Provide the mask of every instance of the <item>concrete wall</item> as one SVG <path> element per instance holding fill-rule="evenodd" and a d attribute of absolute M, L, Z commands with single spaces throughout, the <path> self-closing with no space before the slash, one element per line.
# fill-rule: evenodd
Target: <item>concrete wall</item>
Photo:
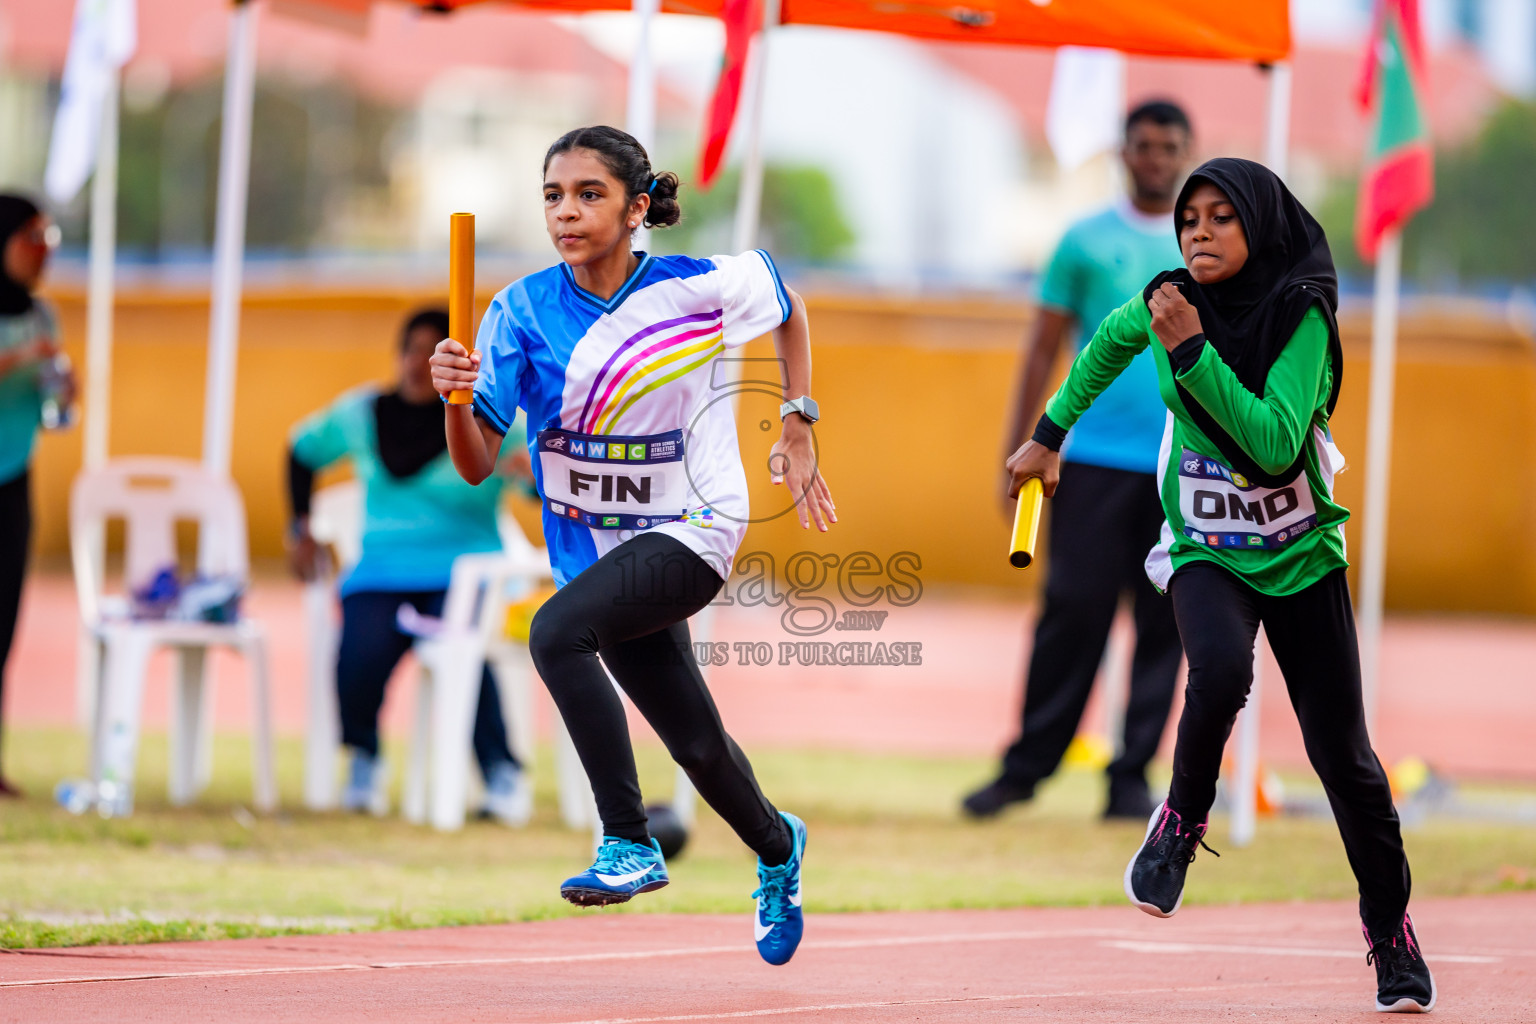
<path fill-rule="evenodd" d="M 1025 305 L 976 301 L 899 301 L 825 297 L 811 302 L 823 470 L 837 501 L 841 522 L 828 537 L 802 531 L 789 514 L 755 524 L 745 547 L 770 553 L 781 570 L 802 549 L 839 557 L 868 551 L 884 566 L 899 551 L 917 554 L 923 584 L 980 584 L 1031 590 L 1041 574 L 1012 570 L 1003 559 L 1009 525 L 1001 503 L 1000 432 L 1030 311 Z M 1387 600 L 1392 608 L 1536 614 L 1536 366 L 1531 339 L 1502 322 L 1447 315 L 1409 318 L 1403 325 L 1394 436 Z M 283 456 L 286 431 L 294 421 L 349 386 L 390 377 L 397 327 L 405 311 L 433 295 L 354 291 L 252 294 L 243 314 L 232 470 L 246 497 L 255 557 L 280 555 L 284 520 Z M 112 453 L 199 456 L 208 309 L 203 297 L 143 293 L 123 296 L 118 312 L 112 406 Z M 1363 482 L 1368 325 L 1362 318 L 1345 320 L 1346 384 L 1334 425 L 1338 441 L 1353 465 L 1338 482 L 1343 503 L 1358 510 Z M 79 430 L 43 438 L 36 462 L 37 545 L 43 553 L 63 553 L 67 544 L 66 492 L 80 461 Z M 787 505 L 762 469 L 777 428 L 776 401 L 747 387 L 739 400 L 742 446 L 752 484 L 754 514 L 765 517 Z M 84 336 L 83 295 L 59 292 L 67 351 L 79 360 Z M 772 344 L 760 339 L 745 354 L 769 357 Z M 519 507 L 519 519 L 536 524 L 536 507 Z"/>

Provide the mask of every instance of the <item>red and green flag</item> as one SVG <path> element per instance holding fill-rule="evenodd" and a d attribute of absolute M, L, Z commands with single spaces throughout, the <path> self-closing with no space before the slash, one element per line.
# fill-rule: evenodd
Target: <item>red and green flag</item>
<path fill-rule="evenodd" d="M 722 13 L 726 33 L 724 57 L 714 93 L 709 106 L 697 182 L 699 188 L 708 190 L 720 168 L 738 108 L 744 73 L 753 36 L 762 20 L 761 0 L 725 0 Z"/>
<path fill-rule="evenodd" d="M 1432 147 L 1424 105 L 1426 93 L 1425 65 L 1418 0 L 1377 0 L 1374 26 L 1356 99 L 1374 116 L 1357 206 L 1356 241 L 1361 256 L 1370 263 L 1374 260 L 1383 234 L 1402 225 L 1416 212 L 1429 204 L 1433 195 Z"/>

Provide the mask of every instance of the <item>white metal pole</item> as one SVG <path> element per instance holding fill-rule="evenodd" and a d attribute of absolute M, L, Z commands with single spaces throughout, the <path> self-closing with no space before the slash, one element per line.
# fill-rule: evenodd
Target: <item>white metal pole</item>
<path fill-rule="evenodd" d="M 241 297 L 255 71 L 256 10 L 253 2 L 242 0 L 233 8 L 230 21 L 220 149 L 218 193 L 213 261 L 213 275 L 203 441 L 203 464 L 214 476 L 228 476 L 230 464 L 235 371 Z"/>
<path fill-rule="evenodd" d="M 102 109 L 98 147 L 91 197 L 85 381 L 85 399 L 82 407 L 83 465 L 88 472 L 105 464 L 109 449 L 111 365 L 112 360 L 117 182 L 118 177 L 120 69 L 111 69 Z M 82 628 L 77 643 L 76 715 L 82 726 L 89 726 L 95 715 L 99 652 L 96 638 Z M 103 542 L 98 531 L 84 541 L 91 552 L 100 552 Z"/>
<path fill-rule="evenodd" d="M 780 0 L 768 0 L 765 4 L 763 28 L 754 41 L 747 71 L 748 80 L 743 91 L 747 102 L 744 114 L 746 137 L 732 238 L 731 253 L 741 253 L 751 248 L 758 234 L 764 173 L 762 143 L 770 30 L 778 24 L 780 13 Z"/>
<path fill-rule="evenodd" d="M 1238 737 L 1236 748 L 1230 826 L 1230 841 L 1233 846 L 1244 847 L 1251 843 L 1256 832 L 1257 798 L 1259 779 L 1259 732 L 1265 643 L 1262 627 L 1256 637 L 1253 655 L 1253 675 L 1246 705 L 1239 714 L 1236 726 Z"/>
<path fill-rule="evenodd" d="M 1268 67 L 1269 83 L 1266 118 L 1265 149 L 1265 164 L 1282 179 L 1288 176 L 1289 153 L 1289 135 L 1292 83 L 1292 70 L 1288 62 L 1278 62 Z"/>
<path fill-rule="evenodd" d="M 629 132 L 654 159 L 656 123 L 656 74 L 651 42 L 652 25 L 660 6 L 660 0 L 633 0 L 632 9 L 637 19 L 637 39 L 629 70 L 626 122 Z M 649 230 L 642 224 L 634 235 L 634 246 L 639 249 L 647 249 Z"/>
<path fill-rule="evenodd" d="M 1380 643 L 1383 613 L 1389 484 L 1393 414 L 1401 251 L 1401 234 L 1394 228 L 1383 235 L 1379 246 L 1374 285 L 1369 403 L 1363 513 L 1363 548 L 1361 557 L 1359 619 L 1363 700 L 1368 730 L 1375 727 L 1380 675 Z"/>
<path fill-rule="evenodd" d="M 1234 753 L 1235 765 L 1231 802 L 1230 841 L 1235 846 L 1246 846 L 1252 842 L 1256 828 L 1262 684 L 1265 646 L 1264 635 L 1261 629 L 1256 638 L 1253 659 L 1253 679 L 1247 703 L 1240 713 L 1236 724 L 1237 740 Z M 1268 68 L 1269 81 L 1264 148 L 1266 165 L 1283 180 L 1288 171 L 1291 92 L 1291 68 L 1287 62 L 1277 62 Z"/>
<path fill-rule="evenodd" d="M 651 43 L 652 27 L 660 6 L 660 0 L 633 0 L 632 10 L 637 19 L 637 39 L 629 70 L 626 124 L 630 133 L 649 151 L 655 145 L 656 111 L 656 75 Z"/>
<path fill-rule="evenodd" d="M 89 271 L 87 308 L 86 399 L 83 409 L 83 460 L 85 470 L 97 469 L 106 462 L 109 445 L 110 394 L 115 286 L 114 278 L 119 141 L 119 99 L 121 70 L 110 70 L 102 108 L 98 148 L 91 195 Z"/>

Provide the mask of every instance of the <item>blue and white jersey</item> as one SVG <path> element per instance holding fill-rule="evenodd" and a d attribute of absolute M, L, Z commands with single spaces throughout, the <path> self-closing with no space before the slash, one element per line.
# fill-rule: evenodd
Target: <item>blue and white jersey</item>
<path fill-rule="evenodd" d="M 543 525 L 555 581 L 561 586 L 638 530 L 657 530 L 677 538 L 727 578 L 749 518 L 747 485 L 738 447 L 730 376 L 715 365 L 722 354 L 780 326 L 791 314 L 787 294 L 771 258 L 762 250 L 707 259 L 641 254 L 637 269 L 614 296 L 606 301 L 579 287 L 564 262 L 516 281 L 497 294 L 482 321 L 476 343 L 482 357 L 473 406 L 495 429 L 506 432 L 519 407 L 526 411 L 533 472 L 544 502 Z"/>

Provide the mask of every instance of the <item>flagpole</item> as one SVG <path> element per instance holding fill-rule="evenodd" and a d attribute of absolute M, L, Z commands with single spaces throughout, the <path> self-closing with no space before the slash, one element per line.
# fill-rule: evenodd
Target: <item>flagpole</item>
<path fill-rule="evenodd" d="M 747 131 L 730 252 L 737 254 L 752 248 L 759 232 L 764 169 L 762 140 L 770 30 L 778 24 L 780 16 L 780 0 L 765 0 L 763 26 L 756 40 L 748 71 L 750 79 L 745 90 L 748 106 L 746 121 Z"/>
<path fill-rule="evenodd" d="M 1401 233 L 1394 227 L 1380 237 L 1374 283 L 1370 380 L 1361 555 L 1359 620 L 1363 702 L 1368 730 L 1374 730 L 1379 695 L 1381 637 L 1383 616 L 1388 503 L 1401 265 Z"/>
<path fill-rule="evenodd" d="M 230 470 L 235 369 L 242 287 L 243 257 L 247 209 L 255 67 L 255 3 L 240 0 L 231 11 L 221 134 L 207 373 L 204 401 L 203 465 L 214 476 L 228 477 Z"/>
<path fill-rule="evenodd" d="M 91 194 L 85 401 L 83 407 L 83 465 L 86 470 L 99 469 L 106 461 L 109 448 L 110 399 L 115 281 L 116 206 L 118 186 L 120 70 L 114 67 L 109 73 L 103 97 L 98 147 Z"/>

